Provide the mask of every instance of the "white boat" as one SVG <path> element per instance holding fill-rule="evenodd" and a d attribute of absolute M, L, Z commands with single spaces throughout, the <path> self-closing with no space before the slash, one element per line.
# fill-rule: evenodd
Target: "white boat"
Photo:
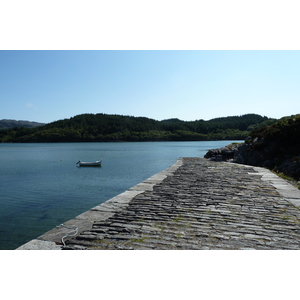
<path fill-rule="evenodd" d="M 101 167 L 102 161 L 102 159 L 98 160 L 100 161 L 90 162 L 85 162 L 79 161 L 76 163 L 80 166 L 93 167 Z"/>

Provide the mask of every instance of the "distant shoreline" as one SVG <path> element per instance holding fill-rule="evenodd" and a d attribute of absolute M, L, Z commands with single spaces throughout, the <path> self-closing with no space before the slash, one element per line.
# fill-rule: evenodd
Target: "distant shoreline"
<path fill-rule="evenodd" d="M 275 120 L 253 114 L 213 119 L 208 121 L 200 120 L 188 122 L 177 119 L 171 119 L 159 121 L 143 117 L 135 117 L 116 115 L 94 114 L 83 114 L 72 118 L 58 121 L 34 128 L 18 127 L 4 130 L 0 130 L 0 142 L 28 143 L 55 142 L 126 142 L 171 141 L 208 141 L 231 140 L 245 140 L 253 128 L 259 128 Z"/>

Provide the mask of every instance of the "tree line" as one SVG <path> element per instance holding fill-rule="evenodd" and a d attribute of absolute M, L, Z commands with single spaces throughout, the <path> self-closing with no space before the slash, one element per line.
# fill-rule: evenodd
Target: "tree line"
<path fill-rule="evenodd" d="M 116 115 L 101 114 L 83 114 L 67 119 L 57 121 L 33 128 L 17 127 L 10 129 L 0 130 L 0 142 L 68 142 L 100 142 L 123 141 L 195 141 L 218 140 L 242 140 L 246 138 L 251 130 L 259 128 L 276 121 L 256 114 L 250 114 L 213 119 L 206 121 L 202 120 L 190 121 L 184 121 L 177 119 L 171 119 L 160 121 L 144 117 L 139 117 Z"/>

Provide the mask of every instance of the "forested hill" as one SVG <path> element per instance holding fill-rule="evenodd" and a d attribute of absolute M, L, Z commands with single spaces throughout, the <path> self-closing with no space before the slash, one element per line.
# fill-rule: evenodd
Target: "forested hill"
<path fill-rule="evenodd" d="M 33 122 L 29 121 L 17 120 L 6 119 L 2 119 L 1 121 L 0 119 L 0 129 L 8 129 L 16 127 L 22 127 L 33 128 L 39 126 L 46 125 L 43 123 Z"/>
<path fill-rule="evenodd" d="M 212 119 L 208 121 L 201 120 L 191 121 L 184 121 L 177 119 L 171 119 L 160 121 L 143 117 L 137 117 L 117 115 L 97 114 L 82 114 L 71 118 L 57 121 L 35 128 L 30 128 L 18 127 L 6 130 L 0 130 L 0 142 L 91 142 L 114 141 L 192 141 L 215 140 L 243 140 L 248 136 L 249 131 L 274 122 L 276 120 L 253 114 Z"/>
<path fill-rule="evenodd" d="M 236 162 L 245 164 L 265 167 L 292 177 L 299 181 L 300 179 L 300 114 L 282 118 L 270 125 L 259 129 L 253 130 L 243 145 L 239 147 L 235 157 Z"/>

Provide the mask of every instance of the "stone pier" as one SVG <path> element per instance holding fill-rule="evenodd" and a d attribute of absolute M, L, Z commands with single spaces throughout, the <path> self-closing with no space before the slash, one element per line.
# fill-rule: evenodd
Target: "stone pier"
<path fill-rule="evenodd" d="M 267 169 L 224 162 L 215 162 L 200 158 L 180 158 L 175 164 L 168 169 L 154 176 L 119 195 L 65 223 L 65 227 L 56 228 L 18 248 L 19 250 L 34 249 L 114 250 L 155 249 L 179 250 L 237 249 L 291 249 L 296 250 L 300 249 L 300 191 L 296 188 Z M 75 236 L 65 236 L 69 233 L 73 234 L 71 228 L 77 229 Z"/>

